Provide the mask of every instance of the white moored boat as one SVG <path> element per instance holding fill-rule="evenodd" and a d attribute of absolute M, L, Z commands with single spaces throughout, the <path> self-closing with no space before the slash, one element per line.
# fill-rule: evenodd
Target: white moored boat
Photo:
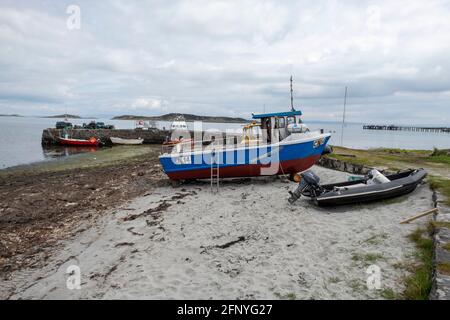
<path fill-rule="evenodd" d="M 182 115 L 178 115 L 174 120 L 171 125 L 171 131 L 180 130 L 188 130 L 188 128 L 185 120 L 183 116 Z"/>
<path fill-rule="evenodd" d="M 136 139 L 126 139 L 115 137 L 110 137 L 111 140 L 113 144 L 131 145 L 138 145 L 143 143 L 144 139 L 140 138 Z"/>

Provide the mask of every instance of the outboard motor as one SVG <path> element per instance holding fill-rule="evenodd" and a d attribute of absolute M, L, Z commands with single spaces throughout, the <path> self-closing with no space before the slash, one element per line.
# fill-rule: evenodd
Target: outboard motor
<path fill-rule="evenodd" d="M 320 178 L 312 171 L 307 171 L 301 174 L 302 178 L 297 188 L 294 192 L 289 191 L 291 196 L 288 200 L 291 205 L 300 198 L 302 194 L 309 197 L 315 197 L 320 189 L 320 184 L 319 186 Z"/>
<path fill-rule="evenodd" d="M 377 170 L 376 169 L 372 169 L 368 174 L 368 176 L 369 180 L 367 180 L 367 184 L 369 185 L 376 184 L 381 184 L 390 182 L 390 180 Z"/>

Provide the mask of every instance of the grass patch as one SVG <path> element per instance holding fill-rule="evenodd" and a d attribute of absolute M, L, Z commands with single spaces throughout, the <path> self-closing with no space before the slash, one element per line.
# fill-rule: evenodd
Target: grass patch
<path fill-rule="evenodd" d="M 444 249 L 450 251 L 450 243 L 446 243 L 446 244 L 441 247 Z"/>
<path fill-rule="evenodd" d="M 365 243 L 372 245 L 377 245 L 381 243 L 388 238 L 388 235 L 386 233 L 382 233 L 380 234 L 374 235 L 370 237 L 363 241 Z"/>
<path fill-rule="evenodd" d="M 437 156 L 430 156 L 425 159 L 428 161 L 449 165 L 450 165 L 450 156 L 446 155 L 441 155 Z"/>
<path fill-rule="evenodd" d="M 380 153 L 384 153 L 396 155 L 403 155 L 418 156 L 430 155 L 430 151 L 426 150 L 414 150 L 395 148 L 372 148 L 368 150 L 370 151 Z"/>
<path fill-rule="evenodd" d="M 409 235 L 409 239 L 414 242 L 418 250 L 417 256 L 419 263 L 411 267 L 412 274 L 406 278 L 405 289 L 403 294 L 406 299 L 411 300 L 427 300 L 431 288 L 432 280 L 432 267 L 433 243 L 428 231 L 425 229 L 418 228 Z"/>
<path fill-rule="evenodd" d="M 332 158 L 348 163 L 356 165 L 360 165 L 370 167 L 374 167 L 387 169 L 391 171 L 397 171 L 403 168 L 411 167 L 403 163 L 405 160 L 410 158 L 405 156 L 396 155 L 389 153 L 382 152 L 375 150 L 355 150 L 343 148 L 335 148 L 335 152 L 327 156 Z M 346 155 L 354 155 L 351 157 Z"/>
<path fill-rule="evenodd" d="M 332 158 L 345 162 L 353 164 L 362 165 L 369 165 L 365 159 L 359 158 L 350 158 L 346 156 L 333 153 L 328 156 L 328 157 Z"/>
<path fill-rule="evenodd" d="M 295 300 L 297 298 L 295 294 L 293 293 L 288 293 L 285 297 L 289 300 Z"/>
<path fill-rule="evenodd" d="M 431 223 L 434 228 L 445 228 L 450 229 L 450 222 L 442 221 L 432 221 Z"/>
<path fill-rule="evenodd" d="M 297 298 L 295 294 L 296 293 L 289 293 L 285 295 L 280 294 L 282 293 L 276 292 L 273 294 L 278 298 L 282 300 L 296 300 Z"/>
<path fill-rule="evenodd" d="M 397 262 L 392 265 L 395 269 L 408 269 L 410 265 L 405 262 L 401 261 Z"/>
<path fill-rule="evenodd" d="M 441 176 L 450 178 L 449 174 L 450 156 L 449 151 L 445 150 L 430 151 L 428 150 L 410 150 L 387 148 L 378 148 L 366 150 L 352 149 L 334 146 L 334 153 L 326 156 L 332 158 L 352 164 L 358 165 L 362 165 L 370 167 L 385 168 L 391 171 L 422 167 L 430 172 L 434 172 Z"/>
<path fill-rule="evenodd" d="M 433 157 L 446 156 L 450 156 L 450 150 L 448 149 L 442 149 L 434 148 L 432 153 L 431 156 Z"/>
<path fill-rule="evenodd" d="M 444 195 L 446 199 L 444 200 L 445 204 L 450 206 L 450 179 L 448 179 L 441 177 L 434 176 L 430 175 L 427 179 L 429 183 L 431 188 L 438 191 Z"/>
<path fill-rule="evenodd" d="M 396 300 L 398 299 L 398 295 L 397 294 L 393 289 L 389 288 L 384 288 L 386 289 L 382 289 L 380 293 L 381 297 L 388 300 Z"/>
<path fill-rule="evenodd" d="M 358 279 L 353 279 L 349 281 L 348 284 L 351 289 L 356 292 L 360 292 L 366 289 L 366 284 L 362 281 Z"/>
<path fill-rule="evenodd" d="M 437 266 L 437 270 L 442 273 L 448 275 L 450 275 L 450 263 L 439 263 Z"/>
<path fill-rule="evenodd" d="M 329 282 L 335 284 L 341 282 L 341 280 L 337 277 L 331 277 L 329 280 Z"/>
<path fill-rule="evenodd" d="M 352 259 L 354 262 L 361 263 L 368 265 L 375 263 L 376 261 L 384 258 L 382 254 L 376 253 L 371 253 L 363 254 L 355 253 L 354 255 L 353 253 Z"/>

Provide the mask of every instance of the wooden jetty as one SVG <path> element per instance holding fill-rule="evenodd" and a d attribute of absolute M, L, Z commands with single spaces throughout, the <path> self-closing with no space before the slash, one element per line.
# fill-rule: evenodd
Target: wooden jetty
<path fill-rule="evenodd" d="M 450 127 L 425 127 L 407 126 L 385 125 L 364 124 L 363 127 L 364 130 L 377 130 L 398 131 L 404 131 L 419 132 L 440 133 L 450 133 Z"/>

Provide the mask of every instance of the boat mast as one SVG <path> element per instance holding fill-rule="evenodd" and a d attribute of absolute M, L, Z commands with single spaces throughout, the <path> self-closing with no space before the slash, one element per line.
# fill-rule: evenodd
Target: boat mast
<path fill-rule="evenodd" d="M 345 123 L 346 107 L 347 91 L 347 85 L 345 88 L 344 105 L 343 116 L 341 132 L 341 146 L 343 146 L 344 129 Z"/>
<path fill-rule="evenodd" d="M 293 105 L 293 84 L 292 86 L 293 78 L 291 74 L 290 81 L 290 86 L 291 102 L 291 111 L 295 111 Z"/>

